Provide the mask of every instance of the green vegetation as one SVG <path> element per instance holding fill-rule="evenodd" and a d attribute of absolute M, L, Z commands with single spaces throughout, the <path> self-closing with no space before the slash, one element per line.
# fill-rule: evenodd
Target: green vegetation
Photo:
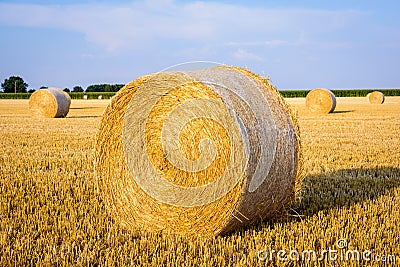
<path fill-rule="evenodd" d="M 88 99 L 97 99 L 101 95 L 103 99 L 109 99 L 116 94 L 114 93 L 116 92 L 87 92 L 89 93 L 81 92 L 70 92 L 69 94 L 72 100 L 73 99 L 83 99 L 86 94 Z M 29 99 L 31 93 L 0 93 L 0 99 Z"/>
<path fill-rule="evenodd" d="M 369 93 L 375 91 L 375 89 L 351 89 L 347 90 L 331 90 L 335 95 L 337 97 L 365 97 Z M 76 92 L 74 91 L 69 93 L 72 99 L 83 99 L 83 95 L 88 95 L 88 99 L 97 99 L 101 95 L 103 99 L 108 99 L 115 95 L 116 92 Z M 306 96 L 310 90 L 282 90 L 281 94 L 286 98 L 306 97 Z M 0 99 L 29 99 L 31 93 L 0 93 Z M 381 92 L 386 96 L 400 96 L 400 89 L 376 89 Z"/>
<path fill-rule="evenodd" d="M 80 86 L 74 86 L 73 89 L 72 93 L 73 92 L 84 92 L 84 89 Z"/>
<path fill-rule="evenodd" d="M 17 76 L 12 76 L 7 79 L 6 78 L 2 84 L 1 82 L 1 88 L 3 92 L 8 93 L 25 93 L 27 92 L 28 84 L 24 82 L 24 81 L 21 77 Z"/>
<path fill-rule="evenodd" d="M 367 94 L 377 90 L 378 91 L 382 92 L 385 96 L 400 96 L 400 89 L 395 88 L 397 89 L 353 89 L 335 90 L 331 90 L 333 94 L 337 97 L 365 97 Z M 281 94 L 285 97 L 287 98 L 300 97 L 306 97 L 306 96 L 310 90 L 280 90 Z"/>
<path fill-rule="evenodd" d="M 29 98 L 31 94 L 32 93 L 0 93 L 0 99 L 29 99 Z"/>
<path fill-rule="evenodd" d="M 99 96 L 102 96 L 102 99 L 109 99 L 116 94 L 114 93 L 116 92 L 71 92 L 70 95 L 71 99 L 83 99 L 84 95 L 87 95 L 87 99 L 98 99 Z"/>
<path fill-rule="evenodd" d="M 94 84 L 96 85 L 91 85 L 87 87 L 86 92 L 116 92 L 120 90 L 124 85 L 125 84 Z"/>

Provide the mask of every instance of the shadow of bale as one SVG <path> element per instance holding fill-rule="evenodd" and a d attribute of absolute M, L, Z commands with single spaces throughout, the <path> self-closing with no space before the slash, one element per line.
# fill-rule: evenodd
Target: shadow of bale
<path fill-rule="evenodd" d="M 260 221 L 248 227 L 242 228 L 227 234 L 226 236 L 232 236 L 237 234 L 244 235 L 249 231 L 263 231 L 267 225 L 273 228 L 276 223 L 289 223 L 293 221 L 301 220 L 314 215 L 321 211 L 325 211 L 336 208 L 349 207 L 355 204 L 364 202 L 368 200 L 373 200 L 385 195 L 391 194 L 395 188 L 400 187 L 400 169 L 391 167 L 379 167 L 375 168 L 364 168 L 346 169 L 314 175 L 306 175 L 303 181 L 301 197 L 289 206 L 277 212 L 276 216 L 268 220 Z"/>
<path fill-rule="evenodd" d="M 336 110 L 331 113 L 336 114 L 349 113 L 354 112 L 354 110 Z"/>
<path fill-rule="evenodd" d="M 88 107 L 73 107 L 69 109 L 78 110 L 82 110 L 91 109 L 95 109 L 99 107 L 86 106 Z"/>
<path fill-rule="evenodd" d="M 301 199 L 295 210 L 299 215 L 312 216 L 320 211 L 334 208 L 349 207 L 354 204 L 360 203 L 369 200 L 374 200 L 393 191 L 395 188 L 400 186 L 400 169 L 389 167 L 379 167 L 375 168 L 366 168 L 346 169 L 315 175 L 309 175 L 305 177 L 302 188 Z"/>
<path fill-rule="evenodd" d="M 75 118 L 98 118 L 102 116 L 99 115 L 85 115 L 81 116 L 68 116 L 67 118 L 73 119 L 73 118 L 77 119 Z"/>

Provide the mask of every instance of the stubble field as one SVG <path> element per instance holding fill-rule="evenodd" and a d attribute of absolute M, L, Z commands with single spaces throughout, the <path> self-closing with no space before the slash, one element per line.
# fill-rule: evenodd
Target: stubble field
<path fill-rule="evenodd" d="M 110 216 L 102 201 L 94 175 L 94 155 L 95 139 L 102 113 L 109 100 L 73 100 L 68 117 L 63 119 L 34 119 L 29 117 L 28 100 L 0 100 L 0 266 L 25 266 L 29 265 L 50 266 L 225 266 L 356 266 L 398 266 L 400 258 L 400 97 L 387 97 L 384 105 L 369 105 L 365 98 L 339 98 L 335 113 L 324 116 L 314 116 L 306 111 L 304 98 L 287 100 L 298 111 L 304 158 L 304 171 L 305 175 L 301 198 L 296 200 L 287 211 L 287 215 L 272 221 L 266 221 L 224 236 L 211 239 L 182 237 L 162 234 L 132 233 L 117 225 Z"/>

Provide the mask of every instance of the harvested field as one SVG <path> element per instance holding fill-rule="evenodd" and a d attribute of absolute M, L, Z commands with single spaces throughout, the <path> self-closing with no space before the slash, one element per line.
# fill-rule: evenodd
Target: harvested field
<path fill-rule="evenodd" d="M 0 266 L 22 266 L 37 265 L 116 266 L 281 266 L 285 263 L 278 258 L 277 251 L 282 250 L 286 252 L 286 265 L 307 266 L 377 266 L 384 261 L 387 266 L 398 266 L 400 259 L 400 140 L 400 97 L 386 97 L 383 105 L 371 105 L 363 98 L 342 98 L 338 97 L 335 112 L 322 117 L 311 113 L 305 108 L 305 98 L 287 99 L 298 113 L 303 150 L 305 175 L 301 198 L 292 203 L 285 216 L 257 224 L 226 235 L 213 238 L 189 238 L 179 236 L 128 231 L 114 221 L 106 209 L 98 189 L 94 174 L 95 139 L 103 112 L 110 100 L 73 100 L 67 117 L 54 119 L 31 118 L 28 107 L 28 100 L 0 100 L 0 247 Z M 323 251 L 327 250 L 369 252 L 366 259 L 329 258 Z M 304 250 L 313 250 L 319 258 L 325 255 L 319 263 L 317 259 L 296 259 L 295 252 L 289 255 L 289 251 L 297 251 L 301 257 Z"/>

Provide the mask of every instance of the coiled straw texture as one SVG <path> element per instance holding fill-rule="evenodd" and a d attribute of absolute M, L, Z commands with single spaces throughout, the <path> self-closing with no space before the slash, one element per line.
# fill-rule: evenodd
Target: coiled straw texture
<path fill-rule="evenodd" d="M 96 174 L 103 197 L 116 220 L 132 230 L 159 232 L 171 232 L 182 235 L 213 236 L 223 234 L 263 219 L 272 217 L 292 199 L 300 183 L 301 157 L 298 125 L 295 117 L 279 93 L 267 80 L 244 69 L 226 66 L 222 66 L 203 70 L 157 73 L 137 78 L 123 87 L 112 100 L 104 113 L 97 139 L 96 152 Z"/>
<path fill-rule="evenodd" d="M 383 104 L 385 100 L 384 94 L 383 93 L 378 91 L 376 91 L 369 93 L 367 96 L 367 98 L 370 104 Z"/>
<path fill-rule="evenodd" d="M 335 110 L 336 106 L 336 98 L 335 96 L 330 90 L 322 88 L 317 88 L 312 90 L 307 94 L 306 99 L 306 106 L 311 113 L 322 114 L 326 114 L 331 113 Z"/>
<path fill-rule="evenodd" d="M 53 118 L 66 117 L 69 111 L 71 100 L 69 94 L 65 92 L 58 88 L 48 88 L 36 91 L 30 96 L 29 103 L 29 107 L 32 117 L 41 118 Z"/>

